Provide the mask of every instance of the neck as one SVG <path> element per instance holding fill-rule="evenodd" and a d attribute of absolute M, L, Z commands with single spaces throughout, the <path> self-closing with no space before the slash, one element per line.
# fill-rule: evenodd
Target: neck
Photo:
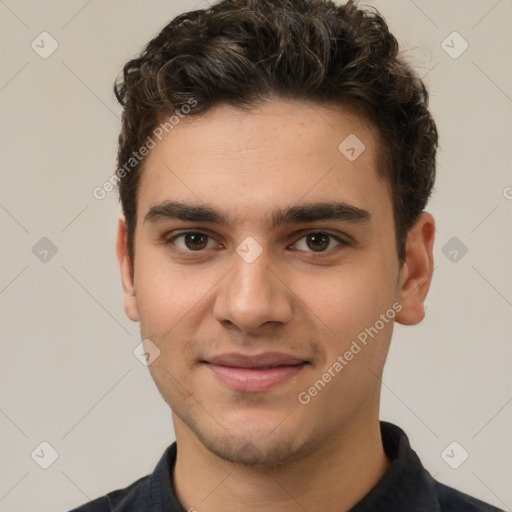
<path fill-rule="evenodd" d="M 308 453 L 288 464 L 279 467 L 257 468 L 234 464 L 218 457 L 205 448 L 183 422 L 174 416 L 174 422 L 178 447 L 177 459 L 173 477 L 174 485 L 178 499 L 186 509 L 201 512 L 219 512 L 235 508 L 255 512 L 271 510 L 278 512 L 295 512 L 299 510 L 325 510 L 348 511 L 373 488 L 388 468 L 389 462 L 383 449 L 377 412 L 372 418 L 362 417 L 332 437 L 316 444 Z"/>

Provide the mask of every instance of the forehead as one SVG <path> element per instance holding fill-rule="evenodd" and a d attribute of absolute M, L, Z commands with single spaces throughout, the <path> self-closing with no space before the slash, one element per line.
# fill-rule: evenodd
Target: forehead
<path fill-rule="evenodd" d="M 174 199 L 199 204 L 207 204 L 242 220 L 259 214 L 268 219 L 268 212 L 287 205 L 324 201 L 342 201 L 357 207 L 383 214 L 390 208 L 391 200 L 388 184 L 382 177 L 378 147 L 378 136 L 369 122 L 346 109 L 296 102 L 273 101 L 247 112 L 225 105 L 219 105 L 200 117 L 183 120 L 152 149 L 145 162 L 138 190 L 138 215 L 144 215 L 153 205 Z"/>

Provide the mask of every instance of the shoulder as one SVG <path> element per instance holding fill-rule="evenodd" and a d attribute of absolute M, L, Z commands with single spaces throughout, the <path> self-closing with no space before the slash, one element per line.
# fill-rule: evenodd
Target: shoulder
<path fill-rule="evenodd" d="M 115 490 L 101 497 L 77 507 L 69 512 L 143 512 L 153 510 L 157 507 L 173 510 L 181 511 L 182 509 L 175 495 L 172 480 L 172 469 L 175 463 L 177 451 L 177 446 L 175 441 L 164 452 L 152 473 L 141 478 L 124 488 Z"/>
<path fill-rule="evenodd" d="M 441 511 L 446 512 L 503 512 L 502 510 L 448 486 L 439 482 L 435 481 L 435 486 Z"/>
<path fill-rule="evenodd" d="M 110 492 L 104 496 L 91 501 L 71 510 L 70 512 L 139 512 L 147 508 L 141 508 L 146 505 L 147 495 L 146 490 L 150 476 L 145 476 L 132 483 L 127 487 Z"/>

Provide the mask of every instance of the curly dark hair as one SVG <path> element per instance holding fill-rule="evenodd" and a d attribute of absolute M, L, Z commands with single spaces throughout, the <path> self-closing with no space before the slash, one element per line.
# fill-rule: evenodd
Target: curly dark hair
<path fill-rule="evenodd" d="M 332 106 L 339 105 L 353 109 L 372 123 L 380 137 L 379 152 L 380 172 L 391 186 L 398 260 L 404 262 L 407 233 L 423 210 L 431 194 L 435 178 L 435 161 L 438 139 L 436 126 L 428 110 L 428 93 L 421 79 L 400 57 L 398 44 L 381 15 L 373 8 L 361 8 L 352 0 L 341 6 L 329 0 L 222 0 L 209 8 L 181 14 L 164 27 L 139 56 L 128 62 L 114 87 L 116 97 L 124 108 L 118 151 L 118 178 L 120 198 L 127 223 L 129 253 L 133 264 L 137 205 L 135 195 L 145 159 L 139 157 L 127 171 L 126 163 L 148 142 L 163 117 L 184 111 L 198 117 L 217 104 L 224 103 L 248 110 L 273 98 L 290 99 Z"/>

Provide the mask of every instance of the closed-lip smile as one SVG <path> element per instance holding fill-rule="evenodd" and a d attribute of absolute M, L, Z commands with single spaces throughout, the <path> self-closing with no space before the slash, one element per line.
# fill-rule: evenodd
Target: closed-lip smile
<path fill-rule="evenodd" d="M 219 381 L 233 390 L 241 392 L 259 392 L 266 391 L 289 380 L 300 372 L 309 361 L 285 353 L 275 352 L 266 352 L 253 355 L 238 353 L 226 353 L 210 357 L 206 360 L 202 361 Z"/>

